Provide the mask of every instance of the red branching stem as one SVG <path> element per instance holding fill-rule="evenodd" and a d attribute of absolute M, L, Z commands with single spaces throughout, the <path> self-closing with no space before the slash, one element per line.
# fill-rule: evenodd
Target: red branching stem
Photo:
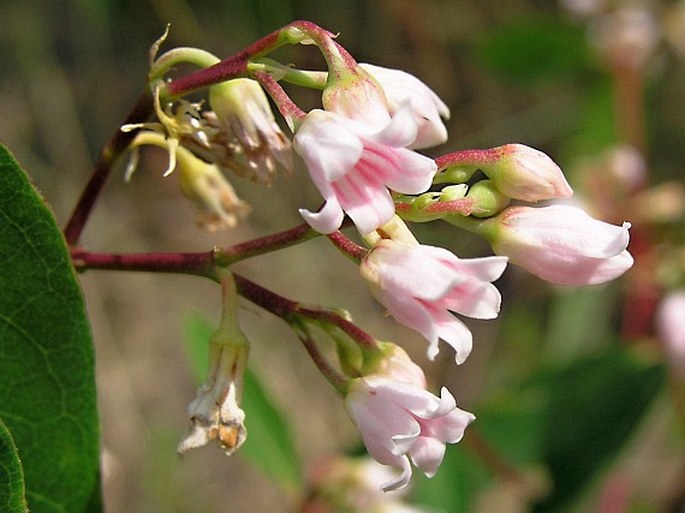
<path fill-rule="evenodd" d="M 458 151 L 437 157 L 435 160 L 439 171 L 454 166 L 478 167 L 484 164 L 491 163 L 499 159 L 504 152 L 504 147 L 497 147 L 488 149 L 471 149 Z"/>
<path fill-rule="evenodd" d="M 214 252 L 194 253 L 149 253 L 127 254 L 93 253 L 74 248 L 72 252 L 72 261 L 77 271 L 84 271 L 92 269 L 107 270 L 136 271 L 172 273 L 186 274 L 206 277 L 212 279 L 216 279 L 214 268 Z"/>
<path fill-rule="evenodd" d="M 273 32 L 251 44 L 243 50 L 210 67 L 199 70 L 174 80 L 167 85 L 167 93 L 172 96 L 181 96 L 202 88 L 233 78 L 247 75 L 247 63 L 249 59 L 263 56 L 286 43 L 281 37 L 286 27 Z"/>
<path fill-rule="evenodd" d="M 240 295 L 275 315 L 282 318 L 290 324 L 292 320 L 293 314 L 298 308 L 297 302 L 288 299 L 275 293 L 240 275 L 234 273 L 237 289 Z"/>
<path fill-rule="evenodd" d="M 290 229 L 280 232 L 234 245 L 227 248 L 220 248 L 215 251 L 215 261 L 217 265 L 222 265 L 226 266 L 238 261 L 295 245 L 320 236 L 321 234 L 312 229 L 308 224 L 303 223 Z"/>
<path fill-rule="evenodd" d="M 98 197 L 111 173 L 112 166 L 120 154 L 124 152 L 137 133 L 137 131 L 124 132 L 118 129 L 103 147 L 96 163 L 92 174 L 64 230 L 64 235 L 67 243 L 72 246 L 78 244 L 83 230 Z M 152 115 L 154 108 L 152 97 L 149 91 L 145 91 L 138 100 L 131 112 L 125 119 L 123 124 L 131 124 L 145 121 Z"/>
<path fill-rule="evenodd" d="M 193 253 L 161 253 L 115 254 L 93 253 L 75 249 L 72 253 L 72 258 L 75 268 L 81 272 L 94 269 L 105 270 L 138 271 L 187 274 L 205 277 L 216 281 L 218 280 L 215 269 L 215 252 Z M 336 326 L 348 334 L 361 345 L 369 347 L 376 347 L 375 339 L 355 325 L 338 314 L 331 311 L 303 307 L 298 303 L 273 292 L 242 276 L 234 274 L 238 292 L 247 299 L 291 324 L 297 317 L 318 321 L 323 321 Z"/>
<path fill-rule="evenodd" d="M 298 336 L 313 362 L 330 384 L 343 395 L 346 388 L 347 379 L 340 374 L 328 361 L 319 350 L 319 349 L 314 340 L 306 334 L 298 331 Z"/>
<path fill-rule="evenodd" d="M 356 325 L 338 314 L 328 310 L 308 308 L 302 306 L 298 303 L 283 297 L 239 275 L 234 274 L 238 291 L 242 296 L 268 311 L 292 324 L 297 317 L 318 321 L 327 322 L 341 329 L 363 347 L 376 348 L 377 344 L 374 338 Z"/>
<path fill-rule="evenodd" d="M 263 87 L 274 101 L 279 111 L 288 123 L 292 130 L 296 121 L 301 120 L 305 117 L 306 113 L 296 105 L 281 86 L 270 74 L 263 72 L 255 72 L 254 77 Z"/>
<path fill-rule="evenodd" d="M 167 85 L 167 93 L 171 96 L 176 97 L 184 95 L 194 91 L 229 79 L 247 75 L 247 64 L 250 59 L 258 58 L 264 56 L 283 45 L 297 42 L 297 38 L 291 39 L 288 34 L 289 29 L 297 29 L 312 39 L 321 47 L 321 43 L 334 37 L 328 32 L 310 21 L 301 20 L 292 23 L 267 35 L 253 43 L 240 52 L 221 61 L 213 66 L 199 70 L 174 80 Z"/>
<path fill-rule="evenodd" d="M 357 262 L 359 262 L 368 254 L 369 250 L 357 244 L 347 237 L 339 231 L 337 231 L 327 235 L 328 238 L 341 252 Z"/>
<path fill-rule="evenodd" d="M 183 96 L 192 92 L 230 79 L 247 76 L 247 60 L 241 57 L 244 52 L 241 53 L 220 62 L 212 66 L 194 72 L 169 82 L 166 87 L 166 92 L 168 96 L 175 97 Z"/>
<path fill-rule="evenodd" d="M 337 327 L 348 335 L 363 348 L 366 348 L 374 350 L 378 349 L 377 340 L 356 325 L 336 313 L 327 310 L 298 307 L 296 313 L 302 317 L 318 321 L 324 321 Z"/>

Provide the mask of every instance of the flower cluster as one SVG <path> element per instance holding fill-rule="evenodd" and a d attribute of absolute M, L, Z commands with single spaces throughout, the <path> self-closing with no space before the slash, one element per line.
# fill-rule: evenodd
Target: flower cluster
<path fill-rule="evenodd" d="M 421 334 L 428 342 L 428 358 L 435 359 L 441 339 L 453 348 L 457 365 L 465 362 L 473 346 L 471 330 L 454 314 L 477 319 L 496 319 L 502 298 L 495 284 L 509 263 L 520 265 L 543 280 L 562 285 L 591 285 L 613 280 L 630 268 L 628 222 L 619 227 L 597 220 L 578 207 L 550 202 L 566 200 L 574 193 L 561 170 L 545 153 L 519 143 L 489 149 L 456 151 L 434 159 L 416 151 L 446 143 L 449 108 L 425 83 L 405 72 L 356 62 L 330 33 L 308 22 L 296 22 L 224 62 L 195 50 L 177 49 L 154 60 L 150 77 L 159 122 L 128 125 L 125 130 L 143 130 L 134 145 L 151 144 L 170 148 L 169 172 L 180 169 L 184 193 L 200 207 L 215 213 L 215 221 L 231 227 L 248 210 L 220 172 L 232 171 L 259 184 L 270 184 L 277 168 L 292 169 L 291 140 L 279 129 L 264 91 L 271 97 L 292 132 L 292 148 L 300 156 L 312 182 L 324 200 L 318 211 L 303 208 L 299 211 L 310 228 L 326 236 L 356 262 L 373 295 L 396 321 Z M 447 444 L 457 444 L 474 415 L 458 408 L 452 394 L 443 386 L 438 397 L 428 390 L 424 373 L 398 346 L 363 336 L 347 317 L 332 321 L 329 314 L 292 305 L 276 308 L 271 300 L 262 303 L 291 324 L 324 374 L 337 387 L 369 453 L 381 464 L 399 467 L 402 472 L 382 485 L 383 490 L 396 490 L 409 484 L 412 463 L 430 477 L 438 470 Z M 246 355 L 235 356 L 235 329 L 230 343 L 220 346 L 224 356 L 215 357 L 213 376 L 191 407 L 193 429 L 180 450 L 201 444 L 232 428 L 235 440 L 227 444 L 232 451 L 244 438 L 243 415 L 235 389 Z M 491 243 L 494 255 L 463 259 L 444 248 L 419 243 L 406 222 L 428 222 L 440 219 L 484 237 Z M 263 58 L 272 48 L 285 43 L 316 45 L 326 61 L 326 72 L 300 70 Z M 322 90 L 320 107 L 303 112 L 279 84 L 283 81 Z M 332 368 L 318 350 L 312 322 L 338 344 L 340 374 Z M 159 80 L 175 63 L 204 61 L 203 70 L 174 81 Z M 209 85 L 209 111 L 179 97 Z M 339 232 L 347 217 L 356 228 L 363 247 Z M 202 172 L 185 170 L 189 161 L 210 166 Z M 252 297 L 264 298 L 262 289 Z"/>

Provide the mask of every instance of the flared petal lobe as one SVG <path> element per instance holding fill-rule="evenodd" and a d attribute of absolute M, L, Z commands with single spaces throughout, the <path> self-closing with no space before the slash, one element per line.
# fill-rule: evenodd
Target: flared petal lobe
<path fill-rule="evenodd" d="M 374 295 L 397 321 L 421 333 L 429 342 L 428 356 L 433 359 L 438 351 L 438 339 L 442 338 L 455 349 L 457 363 L 463 362 L 471 351 L 472 337 L 467 327 L 449 312 L 456 312 L 470 317 L 488 319 L 496 317 L 500 309 L 501 295 L 491 282 L 499 278 L 505 269 L 507 261 L 506 257 L 493 257 L 470 259 L 460 259 L 445 249 L 430 246 L 401 244 L 391 240 L 382 240 L 363 261 L 360 269 Z"/>
<path fill-rule="evenodd" d="M 353 380 L 345 400 L 346 409 L 359 430 L 367 450 L 380 463 L 400 467 L 402 470 L 398 477 L 382 486 L 385 491 L 403 488 L 409 483 L 412 474 L 409 459 L 429 477 L 434 475 L 443 459 L 446 443 L 455 443 L 460 440 L 466 427 L 475 417 L 470 413 L 457 408 L 454 399 L 447 390 L 443 389 L 440 399 L 426 390 L 423 384 L 415 384 L 395 381 L 381 374 L 374 374 Z"/>
<path fill-rule="evenodd" d="M 368 234 L 389 221 L 395 211 L 389 189 L 408 194 L 420 194 L 429 188 L 437 168 L 433 160 L 403 147 L 416 133 L 414 122 L 403 118 L 393 119 L 383 130 L 374 132 L 368 125 L 343 117 L 335 113 L 315 109 L 308 114 L 296 134 L 294 141 L 295 150 L 303 157 L 313 182 L 328 204 L 334 197 L 336 205 L 330 208 L 326 220 L 340 218 L 338 207 L 348 214 L 362 234 Z M 305 210 L 302 215 L 316 230 L 329 233 L 339 228 L 340 224 L 318 222 L 312 213 Z M 329 215 L 333 210 L 337 215 Z"/>

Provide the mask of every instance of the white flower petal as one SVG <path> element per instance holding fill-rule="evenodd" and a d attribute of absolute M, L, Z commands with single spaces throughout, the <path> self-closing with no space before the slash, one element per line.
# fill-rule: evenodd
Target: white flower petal
<path fill-rule="evenodd" d="M 326 234 L 331 233 L 339 229 L 344 218 L 344 214 L 342 209 L 335 198 L 329 198 L 318 212 L 314 213 L 305 209 L 300 209 L 299 212 L 306 222 L 317 232 Z"/>

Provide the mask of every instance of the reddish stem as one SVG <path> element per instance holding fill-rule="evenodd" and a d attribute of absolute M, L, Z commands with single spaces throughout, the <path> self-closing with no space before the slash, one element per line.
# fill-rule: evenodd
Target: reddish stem
<path fill-rule="evenodd" d="M 293 130 L 296 120 L 302 120 L 307 114 L 296 105 L 281 86 L 270 74 L 263 72 L 255 72 L 254 76 L 268 93 L 287 122 L 290 128 Z"/>
<path fill-rule="evenodd" d="M 312 338 L 298 331 L 298 336 L 308 353 L 311 359 L 327 380 L 342 395 L 344 395 L 346 390 L 347 380 L 334 368 L 330 364 L 322 354 L 315 342 Z"/>
<path fill-rule="evenodd" d="M 327 322 L 334 325 L 339 328 L 347 334 L 363 348 L 374 350 L 378 349 L 377 340 L 353 323 L 347 320 L 335 313 L 327 310 L 298 307 L 296 313 L 303 317 L 314 320 Z"/>
<path fill-rule="evenodd" d="M 185 95 L 197 90 L 234 78 L 247 76 L 247 59 L 242 57 L 243 52 L 238 54 L 209 67 L 194 72 L 169 82 L 166 87 L 167 94 L 172 97 L 176 97 Z"/>
<path fill-rule="evenodd" d="M 156 253 L 122 254 L 96 253 L 89 252 L 76 248 L 72 253 L 72 259 L 75 269 L 80 272 L 92 269 L 109 270 L 159 272 L 187 274 L 205 277 L 216 280 L 214 256 L 214 252 L 194 253 Z"/>
<path fill-rule="evenodd" d="M 217 265 L 222 265 L 226 266 L 238 261 L 295 245 L 300 243 L 320 236 L 321 234 L 312 229 L 308 224 L 303 223 L 290 229 L 284 231 L 248 241 L 226 248 L 222 248 L 215 250 L 215 261 Z"/>
<path fill-rule="evenodd" d="M 460 198 L 455 200 L 445 201 L 438 201 L 428 204 L 425 208 L 419 209 L 420 213 L 429 215 L 432 214 L 459 214 L 465 216 L 471 215 L 474 211 L 474 202 L 472 198 Z M 410 203 L 399 202 L 394 204 L 396 212 L 400 215 L 405 214 L 410 214 L 416 211 Z"/>
<path fill-rule="evenodd" d="M 499 160 L 504 152 L 503 147 L 497 147 L 488 149 L 471 149 L 458 151 L 437 157 L 435 161 L 439 171 L 443 170 L 449 167 L 456 166 L 478 167 Z"/>
<path fill-rule="evenodd" d="M 374 338 L 354 324 L 335 313 L 324 309 L 315 309 L 303 307 L 298 303 L 283 297 L 239 275 L 234 274 L 238 290 L 241 295 L 268 311 L 292 324 L 298 316 L 316 321 L 323 321 L 336 326 L 346 333 L 362 346 L 373 349 L 377 348 L 377 343 Z"/>
<path fill-rule="evenodd" d="M 107 143 L 102 148 L 92 174 L 64 230 L 64 235 L 67 243 L 71 246 L 77 245 L 87 221 L 98 197 L 111 173 L 113 164 L 120 154 L 124 152 L 137 133 L 137 130 L 126 132 L 117 130 Z M 132 124 L 145 121 L 153 114 L 154 106 L 150 92 L 146 90 L 138 100 L 133 109 L 122 124 Z"/>
<path fill-rule="evenodd" d="M 324 34 L 331 38 L 330 33 L 313 23 L 301 19 L 271 33 L 248 46 L 242 51 L 221 61 L 213 66 L 199 70 L 179 78 L 167 84 L 167 93 L 172 96 L 181 96 L 202 88 L 233 78 L 247 75 L 247 62 L 251 59 L 261 57 L 282 46 L 289 43 L 287 37 L 283 37 L 289 28 L 296 28 L 305 33 L 318 43 L 322 40 Z"/>
<path fill-rule="evenodd" d="M 356 261 L 358 264 L 369 252 L 369 250 L 357 244 L 343 234 L 339 231 L 337 231 L 327 235 L 328 239 L 344 254 Z"/>

